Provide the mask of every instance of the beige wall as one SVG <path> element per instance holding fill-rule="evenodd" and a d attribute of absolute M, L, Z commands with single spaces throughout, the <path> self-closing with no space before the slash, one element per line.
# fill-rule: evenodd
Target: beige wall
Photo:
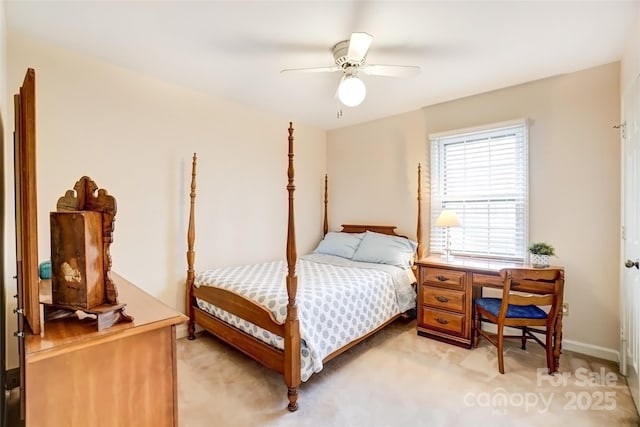
<path fill-rule="evenodd" d="M 565 299 L 570 305 L 570 314 L 565 321 L 565 343 L 570 347 L 574 344 L 593 353 L 615 359 L 618 346 L 619 312 L 618 308 L 619 204 L 619 134 L 612 126 L 619 121 L 619 63 L 614 63 L 590 69 L 427 107 L 422 110 L 328 133 L 328 162 L 332 180 L 332 193 L 335 203 L 331 211 L 335 223 L 364 217 L 379 222 L 393 222 L 408 227 L 415 183 L 406 179 L 416 162 L 428 162 L 428 134 L 509 120 L 522 117 L 530 119 L 530 240 L 548 240 L 556 246 L 558 257 L 555 261 L 565 267 L 567 276 Z M 425 243 L 428 239 L 428 191 L 425 191 Z M 367 154 L 365 165 L 358 165 L 358 160 Z M 358 203 L 346 203 L 349 197 Z"/>
<path fill-rule="evenodd" d="M 397 232 L 416 239 L 417 202 L 417 164 L 422 163 L 423 177 L 427 174 L 425 151 L 426 129 L 424 116 L 421 111 L 414 111 L 361 125 L 353 126 L 328 132 L 329 220 L 331 230 L 340 230 L 340 224 L 349 223 L 392 224 L 398 226 Z M 423 191 L 423 195 L 428 202 L 428 193 Z M 428 203 L 423 203 L 423 207 L 428 207 Z"/>
<path fill-rule="evenodd" d="M 634 25 L 628 39 L 626 47 L 621 62 L 621 93 L 624 94 L 624 90 L 629 87 L 631 82 L 640 75 L 640 8 L 639 10 Z"/>
<path fill-rule="evenodd" d="M 7 90 L 11 93 L 18 89 L 28 66 L 36 69 L 37 147 L 39 252 L 41 260 L 49 259 L 49 212 L 55 209 L 57 199 L 83 175 L 87 175 L 116 198 L 118 206 L 112 250 L 113 269 L 167 304 L 180 310 L 184 309 L 184 280 L 186 273 L 186 239 L 191 155 L 198 153 L 198 180 L 196 220 L 196 267 L 218 266 L 282 258 L 285 252 L 287 205 L 286 183 L 288 119 L 188 90 L 124 69 L 9 33 Z M 300 123 L 294 123 L 296 140 L 296 197 L 297 239 L 299 253 L 310 252 L 322 235 L 323 176 L 326 170 L 326 132 Z M 14 230 L 11 222 L 4 248 L 13 253 Z M 12 170 L 12 152 L 5 147 L 5 171 Z M 7 277 L 14 274 L 14 268 L 8 268 Z M 6 266 L 15 266 L 15 256 Z M 6 197 L 13 203 L 13 192 Z"/>

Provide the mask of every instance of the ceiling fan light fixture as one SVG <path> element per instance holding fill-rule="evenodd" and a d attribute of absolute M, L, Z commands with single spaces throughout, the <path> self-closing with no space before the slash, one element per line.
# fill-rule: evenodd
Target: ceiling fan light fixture
<path fill-rule="evenodd" d="M 366 95 L 366 87 L 363 81 L 354 74 L 350 75 L 347 75 L 341 82 L 338 88 L 338 98 L 345 106 L 354 107 L 362 103 Z"/>

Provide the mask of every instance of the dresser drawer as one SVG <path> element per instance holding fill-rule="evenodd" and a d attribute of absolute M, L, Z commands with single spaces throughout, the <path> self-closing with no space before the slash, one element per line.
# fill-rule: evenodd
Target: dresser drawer
<path fill-rule="evenodd" d="M 422 285 L 421 294 L 421 304 L 428 305 L 437 308 L 448 310 L 454 310 L 463 313 L 465 310 L 465 292 L 461 291 L 453 290 Z"/>
<path fill-rule="evenodd" d="M 426 327 L 443 330 L 460 336 L 464 335 L 465 316 L 462 314 L 454 313 L 426 307 L 422 307 L 423 314 L 421 323 Z"/>
<path fill-rule="evenodd" d="M 429 282 L 435 285 L 440 286 L 459 289 L 464 289 L 464 280 L 466 273 L 464 272 L 428 267 L 423 267 L 421 270 L 421 277 L 422 283 Z"/>

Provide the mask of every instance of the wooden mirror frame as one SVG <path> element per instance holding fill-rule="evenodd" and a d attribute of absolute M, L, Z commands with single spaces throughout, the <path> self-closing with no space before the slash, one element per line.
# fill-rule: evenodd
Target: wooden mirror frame
<path fill-rule="evenodd" d="M 35 91 L 35 70 L 28 67 L 23 83 L 18 94 L 14 95 L 15 122 L 14 139 L 15 206 L 18 309 L 22 309 L 23 316 L 18 316 L 19 322 L 19 331 L 23 330 L 21 322 L 24 316 L 33 334 L 39 334 L 41 329 L 39 303 L 38 247 L 36 173 Z"/>

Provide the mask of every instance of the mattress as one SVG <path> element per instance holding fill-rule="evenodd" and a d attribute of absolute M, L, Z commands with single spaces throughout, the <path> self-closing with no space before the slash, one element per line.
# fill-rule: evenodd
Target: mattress
<path fill-rule="evenodd" d="M 405 269 L 390 265 L 358 262 L 336 256 L 321 254 L 300 255 L 296 265 L 298 284 L 297 300 L 301 340 L 301 380 L 306 381 L 313 373 L 322 371 L 324 358 L 342 347 L 374 330 L 394 316 L 415 307 L 415 292 L 412 285 L 416 280 L 411 269 Z M 269 309 L 278 323 L 285 323 L 288 298 L 286 287 L 287 266 L 285 261 L 274 261 L 257 264 L 225 267 L 206 270 L 196 274 L 194 286 L 214 286 L 233 291 Z M 284 339 L 198 298 L 197 303 L 198 307 L 210 314 L 276 348 L 284 349 Z"/>

